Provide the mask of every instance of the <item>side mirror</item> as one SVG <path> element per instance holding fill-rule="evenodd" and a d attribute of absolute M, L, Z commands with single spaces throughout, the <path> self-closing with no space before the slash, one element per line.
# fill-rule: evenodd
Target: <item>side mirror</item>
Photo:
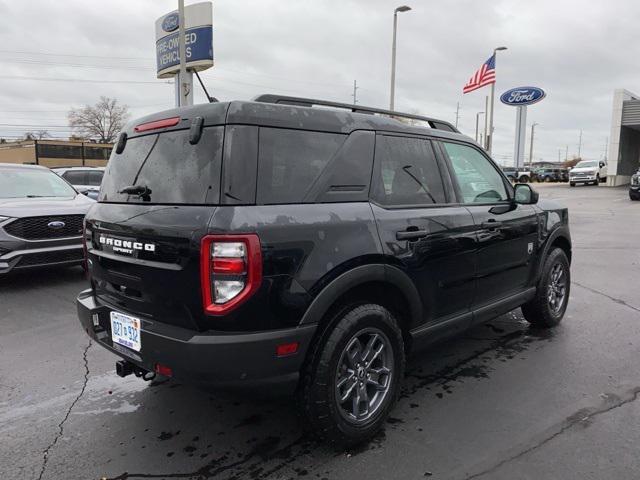
<path fill-rule="evenodd" d="M 536 204 L 539 198 L 539 194 L 531 188 L 530 184 L 516 184 L 514 187 L 515 194 L 514 195 L 514 199 L 517 204 L 521 204 L 525 205 Z"/>
<path fill-rule="evenodd" d="M 90 195 L 89 194 L 89 189 L 85 188 L 77 188 L 78 193 L 82 194 L 86 196 Z"/>
<path fill-rule="evenodd" d="M 601 161 L 599 164 L 600 168 L 603 168 L 605 166 L 605 162 Z"/>

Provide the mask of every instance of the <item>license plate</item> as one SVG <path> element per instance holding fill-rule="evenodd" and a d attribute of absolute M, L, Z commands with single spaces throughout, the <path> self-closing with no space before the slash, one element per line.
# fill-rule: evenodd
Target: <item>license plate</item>
<path fill-rule="evenodd" d="M 141 348 L 140 329 L 140 320 L 137 318 L 117 312 L 114 311 L 110 312 L 111 328 L 112 341 L 118 344 L 139 352 Z"/>

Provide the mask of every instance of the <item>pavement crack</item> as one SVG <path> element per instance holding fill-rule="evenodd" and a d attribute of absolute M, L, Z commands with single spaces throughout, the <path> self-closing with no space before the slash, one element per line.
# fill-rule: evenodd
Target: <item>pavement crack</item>
<path fill-rule="evenodd" d="M 81 390 L 71 403 L 68 408 L 65 415 L 62 420 L 58 425 L 58 431 L 52 442 L 47 446 L 43 452 L 43 460 L 40 472 L 38 478 L 38 480 L 42 479 L 46 469 L 51 449 L 56 445 L 59 439 L 63 436 L 64 430 L 64 426 L 70 415 L 73 409 L 84 393 L 87 386 L 89 374 L 88 357 L 87 359 L 88 352 L 92 344 L 90 339 L 88 344 L 83 351 L 83 359 L 85 371 Z"/>
<path fill-rule="evenodd" d="M 621 407 L 627 404 L 635 402 L 638 398 L 640 394 L 640 387 L 636 387 L 627 392 L 627 398 L 622 398 L 614 397 L 618 400 L 608 406 L 589 410 L 581 410 L 576 413 L 565 420 L 560 428 L 544 437 L 532 445 L 500 461 L 494 465 L 480 472 L 474 474 L 465 478 L 465 480 L 469 480 L 481 477 L 494 472 L 506 464 L 518 459 L 534 451 L 560 436 L 569 430 L 577 424 L 588 422 L 601 415 Z"/>
<path fill-rule="evenodd" d="M 605 293 L 587 286 L 577 282 L 573 281 L 573 285 L 576 285 L 582 288 L 597 294 L 605 297 L 614 302 L 627 307 L 639 313 L 640 313 L 640 308 L 635 307 L 629 304 L 623 300 L 613 297 Z"/>

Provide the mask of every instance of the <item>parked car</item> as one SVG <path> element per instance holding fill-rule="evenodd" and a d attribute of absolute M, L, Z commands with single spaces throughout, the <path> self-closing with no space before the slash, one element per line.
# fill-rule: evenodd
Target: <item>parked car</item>
<path fill-rule="evenodd" d="M 633 175 L 632 175 L 630 180 L 629 195 L 630 199 L 635 201 L 640 200 L 640 169 Z"/>
<path fill-rule="evenodd" d="M 352 445 L 371 438 L 385 422 L 399 394 L 408 353 L 521 306 L 525 318 L 537 327 L 552 327 L 561 321 L 569 298 L 571 246 L 567 209 L 550 201 L 542 202 L 528 184 L 511 185 L 499 168 L 473 140 L 461 134 L 448 122 L 424 117 L 430 128 L 408 125 L 397 120 L 401 113 L 309 99 L 263 95 L 250 102 L 211 103 L 165 111 L 129 123 L 119 138 L 103 180 L 99 199 L 85 218 L 90 288 L 80 293 L 76 302 L 81 326 L 95 342 L 121 358 L 115 370 L 122 376 L 134 373 L 149 380 L 156 373 L 186 382 L 221 387 L 251 387 L 296 393 L 303 420 L 316 435 L 338 445 Z"/>
<path fill-rule="evenodd" d="M 51 168 L 54 172 L 63 178 L 76 188 L 80 192 L 85 194 L 94 200 L 98 198 L 100 187 L 104 173 L 104 167 L 59 167 L 57 168 Z"/>
<path fill-rule="evenodd" d="M 15 270 L 50 265 L 77 265 L 83 263 L 82 226 L 84 217 L 90 206 L 95 202 L 75 190 L 72 186 L 45 167 L 13 164 L 0 164 L 0 275 Z"/>
<path fill-rule="evenodd" d="M 560 168 L 562 169 L 558 169 L 558 171 L 559 181 L 564 182 L 568 182 L 569 180 L 569 169 L 565 168 Z"/>
<path fill-rule="evenodd" d="M 530 181 L 530 172 L 526 170 L 520 170 L 515 167 L 501 167 L 503 172 L 512 183 L 526 183 Z"/>
<path fill-rule="evenodd" d="M 561 180 L 561 176 L 560 169 L 550 168 L 544 168 L 538 169 L 534 172 L 533 180 L 539 182 L 557 182 Z"/>
<path fill-rule="evenodd" d="M 586 160 L 581 161 L 569 171 L 569 181 L 571 187 L 575 187 L 576 184 L 580 183 L 597 185 L 599 183 L 606 181 L 607 173 L 607 165 L 604 161 Z"/>

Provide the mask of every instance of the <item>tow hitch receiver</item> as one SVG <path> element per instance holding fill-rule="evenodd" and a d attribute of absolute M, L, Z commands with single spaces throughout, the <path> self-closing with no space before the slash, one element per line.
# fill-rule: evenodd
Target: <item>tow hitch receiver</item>
<path fill-rule="evenodd" d="M 137 377 L 141 378 L 146 381 L 150 381 L 154 379 L 156 375 L 156 372 L 151 372 L 139 367 L 132 363 L 125 360 L 121 360 L 116 362 L 116 371 L 117 375 L 121 377 L 125 377 L 131 374 L 135 374 Z"/>

